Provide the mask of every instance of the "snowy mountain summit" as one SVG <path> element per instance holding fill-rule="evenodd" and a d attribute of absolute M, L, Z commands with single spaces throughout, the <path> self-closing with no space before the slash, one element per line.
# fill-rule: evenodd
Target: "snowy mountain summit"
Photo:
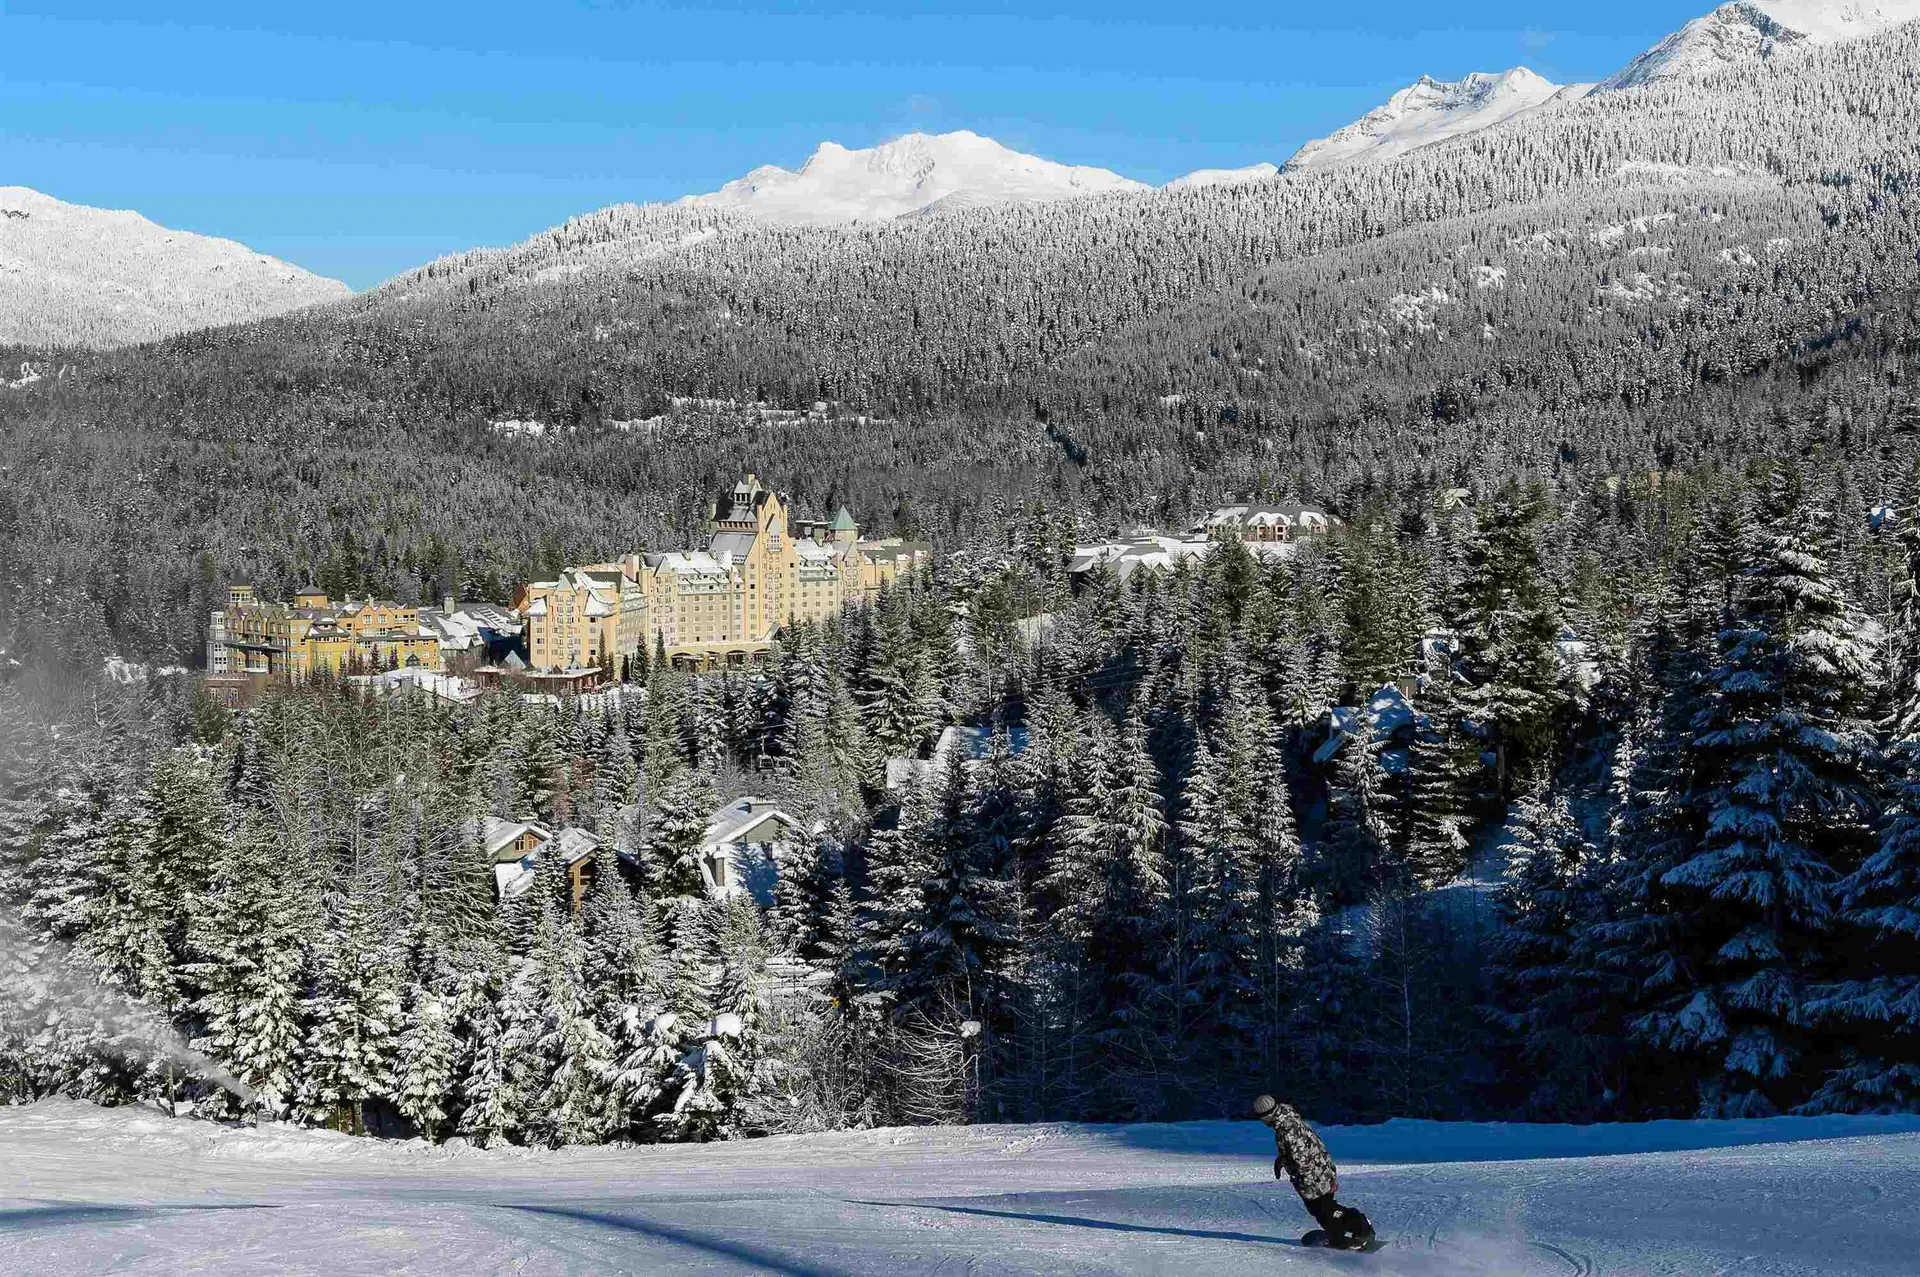
<path fill-rule="evenodd" d="M 1023 154 L 969 131 L 936 135 L 914 133 L 869 149 L 849 149 L 830 142 L 821 144 L 797 173 L 768 164 L 710 194 L 684 197 L 683 204 L 731 209 L 777 224 L 808 225 L 884 220 L 957 208 L 1019 203 L 1039 203 L 1118 191 L 1145 191 L 1146 186 L 1104 169 L 1066 165 Z"/>
<path fill-rule="evenodd" d="M 1600 91 L 1618 90 L 1669 79 L 1691 77 L 1723 68 L 1766 63 L 1783 51 L 1871 37 L 1907 22 L 1920 20 L 1920 0 L 1735 0 L 1689 23 L 1598 86 Z"/>
<path fill-rule="evenodd" d="M 264 317 L 348 295 L 348 286 L 254 251 L 238 242 L 167 229 L 134 212 L 102 210 L 63 202 L 25 187 L 0 187 L 0 343 L 116 346 L 186 331 Z"/>
<path fill-rule="evenodd" d="M 1243 168 L 1221 169 L 1202 169 L 1168 182 L 1164 189 L 1177 190 L 1211 187 L 1243 185 L 1270 179 L 1281 171 L 1270 162 L 1260 162 Z"/>
<path fill-rule="evenodd" d="M 1366 159 L 1385 160 L 1446 139 L 1472 133 L 1532 111 L 1554 99 L 1563 89 L 1523 66 L 1497 75 L 1474 73 L 1457 82 L 1442 82 L 1427 76 L 1392 96 L 1388 103 L 1328 137 L 1307 143 L 1283 167 L 1290 172 Z"/>

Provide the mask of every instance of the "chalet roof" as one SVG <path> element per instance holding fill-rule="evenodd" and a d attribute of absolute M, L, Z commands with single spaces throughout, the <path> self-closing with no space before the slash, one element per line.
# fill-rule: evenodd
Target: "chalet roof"
<path fill-rule="evenodd" d="M 804 824 L 769 800 L 749 796 L 736 799 L 722 807 L 710 817 L 704 841 L 708 848 L 723 845 L 768 819 L 773 819 L 795 833 L 805 833 Z"/>
<path fill-rule="evenodd" d="M 552 836 L 551 832 L 544 824 L 530 819 L 519 821 L 487 816 L 481 818 L 478 825 L 478 833 L 481 843 L 488 855 L 496 857 L 525 835 L 532 833 L 539 844 L 545 844 Z"/>
<path fill-rule="evenodd" d="M 1223 507 L 1212 511 L 1196 525 L 1196 529 L 1236 525 L 1297 527 L 1302 526 L 1328 526 L 1340 522 L 1322 508 L 1296 503 L 1273 505 L 1260 505 L 1248 503 Z"/>
<path fill-rule="evenodd" d="M 862 552 L 876 561 L 910 559 L 922 554 L 931 554 L 931 543 L 923 541 L 906 541 L 898 539 L 889 539 L 884 541 L 860 543 Z"/>
<path fill-rule="evenodd" d="M 545 848 L 564 858 L 564 863 L 570 867 L 593 856 L 602 845 L 598 837 L 586 829 L 571 827 L 557 833 Z"/>
<path fill-rule="evenodd" d="M 1357 738 L 1367 731 L 1376 740 L 1384 741 L 1403 729 L 1417 725 L 1416 714 L 1406 696 L 1396 685 L 1385 685 L 1374 692 L 1366 706 L 1335 706 L 1329 713 L 1329 735 L 1313 755 L 1315 762 L 1324 763 L 1336 756 L 1349 739 Z"/>

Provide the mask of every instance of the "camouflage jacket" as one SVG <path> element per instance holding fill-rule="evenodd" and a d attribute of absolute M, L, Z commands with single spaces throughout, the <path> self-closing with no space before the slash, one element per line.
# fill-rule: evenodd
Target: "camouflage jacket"
<path fill-rule="evenodd" d="M 1309 1201 L 1334 1193 L 1337 1185 L 1336 1167 L 1328 1149 L 1319 1137 L 1290 1105 L 1281 1104 L 1264 1121 L 1274 1130 L 1278 1152 L 1276 1174 L 1283 1169 L 1295 1190 L 1303 1200 Z"/>

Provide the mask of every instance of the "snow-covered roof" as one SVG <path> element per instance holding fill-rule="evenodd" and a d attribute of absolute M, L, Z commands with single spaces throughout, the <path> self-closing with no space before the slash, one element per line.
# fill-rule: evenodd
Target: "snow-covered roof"
<path fill-rule="evenodd" d="M 540 859 L 551 851 L 569 869 L 594 855 L 601 846 L 600 840 L 589 831 L 576 827 L 569 827 L 549 836 L 546 827 L 535 822 L 515 822 L 486 817 L 481 822 L 488 853 L 497 856 L 524 833 L 532 831 L 540 835 L 540 843 L 517 857 L 497 861 L 494 866 L 496 887 L 502 899 L 514 899 L 525 893 L 533 884 Z"/>
<path fill-rule="evenodd" d="M 885 761 L 886 787 L 891 791 L 899 791 L 918 781 L 923 781 L 938 774 L 944 768 L 951 753 L 958 750 L 965 765 L 971 768 L 983 764 L 991 753 L 994 729 L 987 726 L 954 726 L 946 727 L 937 740 L 930 759 L 893 758 Z M 1017 756 L 1026 750 L 1030 737 L 1024 725 L 1007 729 L 1010 752 Z"/>
<path fill-rule="evenodd" d="M 1324 510 L 1295 503 L 1275 506 L 1245 504 L 1225 507 L 1213 511 L 1193 527 L 1196 533 L 1224 527 L 1252 526 L 1259 527 L 1299 528 L 1320 531 L 1341 522 Z"/>
<path fill-rule="evenodd" d="M 705 575 L 727 577 L 731 575 L 730 570 L 705 551 L 673 551 L 646 556 L 648 565 L 657 571 L 663 571 L 679 575 Z"/>
<path fill-rule="evenodd" d="M 530 889 L 535 879 L 534 865 L 537 857 L 530 854 L 517 860 L 509 860 L 495 864 L 493 869 L 498 893 L 502 899 L 516 899 Z"/>
<path fill-rule="evenodd" d="M 1118 579 L 1125 580 L 1141 568 L 1167 569 L 1186 559 L 1205 556 L 1213 551 L 1215 543 L 1201 537 L 1178 537 L 1161 533 L 1135 539 L 1076 546 L 1069 567 L 1070 573 L 1083 574 L 1103 565 L 1110 565 Z"/>
<path fill-rule="evenodd" d="M 561 857 L 569 867 L 593 856 L 601 846 L 600 840 L 588 830 L 576 827 L 560 830 L 542 850 L 542 855 L 548 850 Z"/>
<path fill-rule="evenodd" d="M 750 796 L 736 799 L 722 807 L 710 817 L 703 845 L 712 848 L 728 844 L 769 818 L 776 820 L 793 832 L 804 833 L 806 828 L 802 822 L 769 800 Z"/>
<path fill-rule="evenodd" d="M 1370 725 L 1373 739 L 1382 740 L 1415 723 L 1414 712 L 1404 693 L 1396 686 L 1388 685 L 1380 688 L 1374 693 L 1365 709 L 1355 706 L 1336 707 L 1331 710 L 1328 739 L 1314 752 L 1314 762 L 1324 763 L 1332 759 L 1349 739 L 1357 737 Z"/>
<path fill-rule="evenodd" d="M 513 821 L 491 816 L 481 817 L 479 828 L 480 839 L 487 854 L 496 856 L 523 836 L 530 833 L 534 835 L 538 843 L 545 844 L 552 836 L 551 831 L 543 824 L 534 820 Z"/>
<path fill-rule="evenodd" d="M 353 681 L 358 685 L 391 693 L 411 688 L 451 703 L 464 704 L 478 699 L 482 694 L 480 689 L 455 675 L 412 667 L 408 667 L 378 674 L 354 676 Z"/>
<path fill-rule="evenodd" d="M 714 560 L 719 561 L 723 555 L 729 555 L 736 560 L 744 558 L 751 552 L 756 538 L 754 534 L 743 532 L 725 531 L 714 534 L 710 540 L 707 553 Z"/>

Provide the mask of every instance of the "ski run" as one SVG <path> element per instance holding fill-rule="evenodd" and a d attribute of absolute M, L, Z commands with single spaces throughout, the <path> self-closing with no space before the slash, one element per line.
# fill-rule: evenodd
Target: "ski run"
<path fill-rule="evenodd" d="M 1272 1138 L 1256 1123 L 888 1129 L 694 1146 L 490 1151 L 360 1139 L 292 1127 L 239 1128 L 170 1117 L 147 1105 L 105 1109 L 67 1100 L 0 1110 L 0 1269 L 25 1277 L 92 1273 L 316 1273 L 717 1274 L 1211 1274 L 1259 1272 L 1417 1274 L 1722 1274 L 1726 1277 L 1884 1277 L 1913 1272 L 1920 1244 L 1920 1117 L 1778 1119 L 1569 1127 L 1398 1121 L 1326 1132 L 1343 1171 L 1342 1194 L 1369 1212 L 1389 1245 L 1371 1257 L 1303 1249 L 1296 1243 L 1312 1223 L 1271 1171 Z"/>

